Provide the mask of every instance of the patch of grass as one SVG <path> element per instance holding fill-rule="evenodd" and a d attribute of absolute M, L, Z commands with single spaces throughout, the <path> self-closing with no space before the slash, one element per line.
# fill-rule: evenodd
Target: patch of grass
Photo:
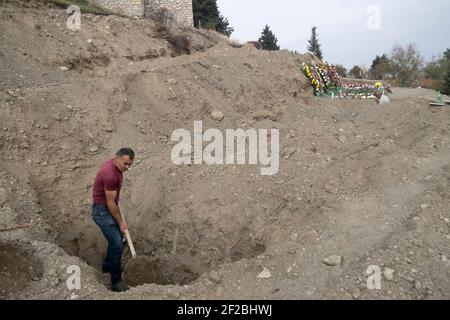
<path fill-rule="evenodd" d="M 67 8 L 71 5 L 75 5 L 79 6 L 82 13 L 89 13 L 99 15 L 109 15 L 113 14 L 113 13 L 103 8 L 89 2 L 85 0 L 43 0 L 44 2 L 51 3 L 63 8 Z"/>

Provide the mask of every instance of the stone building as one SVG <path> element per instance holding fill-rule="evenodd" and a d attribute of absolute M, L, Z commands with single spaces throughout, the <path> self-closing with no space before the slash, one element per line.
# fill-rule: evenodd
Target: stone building
<path fill-rule="evenodd" d="M 152 11 L 160 7 L 165 7 L 174 14 L 179 25 L 184 26 L 193 26 L 193 9 L 192 0 L 92 0 L 90 1 L 114 12 L 119 12 L 131 16 L 137 16 L 141 17 L 145 16 L 149 16 Z"/>

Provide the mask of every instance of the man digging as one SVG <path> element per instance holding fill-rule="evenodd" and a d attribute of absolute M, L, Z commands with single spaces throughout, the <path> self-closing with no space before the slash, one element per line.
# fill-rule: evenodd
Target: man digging
<path fill-rule="evenodd" d="M 118 150 L 115 158 L 104 162 L 96 176 L 93 187 L 93 196 L 92 215 L 95 222 L 100 228 L 108 243 L 107 254 L 102 266 L 102 272 L 111 274 L 111 290 L 118 292 L 122 292 L 126 290 L 122 279 L 121 260 L 124 246 L 123 239 L 123 235 L 128 228 L 122 216 L 118 206 L 123 177 L 123 173 L 127 171 L 133 163 L 134 159 L 134 151 L 128 148 Z"/>

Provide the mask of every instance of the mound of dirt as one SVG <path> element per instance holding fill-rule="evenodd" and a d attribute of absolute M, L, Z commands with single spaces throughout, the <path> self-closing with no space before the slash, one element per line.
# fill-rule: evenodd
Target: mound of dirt
<path fill-rule="evenodd" d="M 42 264 L 31 256 L 27 251 L 12 243 L 0 243 L 0 299 L 6 299 L 18 292 L 22 291 L 33 281 L 39 281 L 42 274 Z"/>

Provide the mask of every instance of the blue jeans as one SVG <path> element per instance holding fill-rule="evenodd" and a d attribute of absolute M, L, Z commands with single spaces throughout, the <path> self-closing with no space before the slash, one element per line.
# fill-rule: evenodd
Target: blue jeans
<path fill-rule="evenodd" d="M 100 228 L 108 243 L 108 247 L 106 257 L 103 264 L 103 268 L 109 271 L 111 275 L 111 281 L 114 285 L 122 279 L 121 273 L 121 260 L 124 246 L 123 241 L 123 235 L 120 229 L 119 225 L 113 217 L 106 205 L 93 204 L 92 209 L 92 215 L 95 222 Z"/>

